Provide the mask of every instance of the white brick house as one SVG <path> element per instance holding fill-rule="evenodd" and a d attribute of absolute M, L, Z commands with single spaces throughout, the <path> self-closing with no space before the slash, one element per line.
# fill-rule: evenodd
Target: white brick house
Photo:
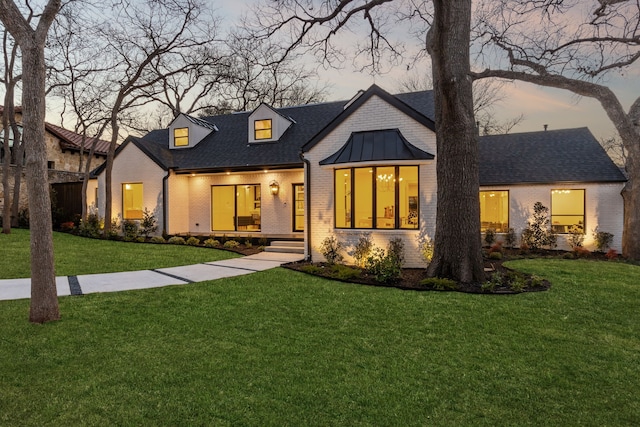
<path fill-rule="evenodd" d="M 181 114 L 167 129 L 153 131 L 141 138 L 129 137 L 117 152 L 113 174 L 113 211 L 122 218 L 138 219 L 145 208 L 155 212 L 163 231 L 174 234 L 245 236 L 305 240 L 305 254 L 315 261 L 323 259 L 317 248 L 326 237 L 333 235 L 346 242 L 353 242 L 363 233 L 370 233 L 376 245 L 384 247 L 392 237 L 404 239 L 407 267 L 423 266 L 417 247 L 419 236 L 434 235 L 436 212 L 436 148 L 433 103 L 431 91 L 391 95 L 375 85 L 348 101 L 316 104 L 276 109 L 264 104 L 249 112 L 198 119 Z M 622 231 L 622 199 L 620 194 L 625 178 L 586 128 L 480 138 L 481 166 L 481 227 L 503 232 L 512 227 L 518 234 L 525 227 L 535 201 L 550 207 L 553 226 L 560 235 L 560 248 L 566 248 L 565 233 L 580 228 L 585 234 L 585 245 L 593 250 L 592 229 L 614 233 L 614 248 L 619 250 Z M 103 214 L 104 172 L 98 169 L 98 203 Z"/>

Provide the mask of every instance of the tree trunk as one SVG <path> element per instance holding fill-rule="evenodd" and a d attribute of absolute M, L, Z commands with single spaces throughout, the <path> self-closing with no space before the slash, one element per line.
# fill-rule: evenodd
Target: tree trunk
<path fill-rule="evenodd" d="M 45 117 L 45 101 L 42 96 L 45 92 L 45 76 L 44 43 L 40 44 L 32 40 L 31 43 L 21 43 L 23 67 L 23 121 L 26 152 L 26 184 L 29 197 L 31 253 L 31 293 L 30 322 L 41 323 L 60 319 L 55 279 L 51 208 L 48 179 L 44 121 Z"/>
<path fill-rule="evenodd" d="M 472 84 L 469 53 L 470 37 L 471 0 L 434 0 L 434 21 L 428 36 L 427 47 L 432 59 L 436 115 L 437 159 L 437 207 L 434 255 L 428 269 L 429 276 L 445 277 L 467 283 L 484 281 L 480 231 L 478 143 L 473 111 Z"/>
<path fill-rule="evenodd" d="M 13 198 L 11 210 L 11 227 L 19 227 L 19 219 L 20 197 L 22 180 L 23 164 L 25 148 L 24 141 L 22 136 L 18 137 L 18 131 L 14 129 L 14 149 L 16 152 L 16 164 L 14 176 Z"/>
<path fill-rule="evenodd" d="M 9 113 L 7 104 L 8 92 L 5 96 L 5 107 L 2 119 L 4 134 L 2 143 L 4 151 L 3 168 L 3 176 L 2 183 L 4 196 L 2 222 L 2 234 L 11 234 L 11 202 L 9 186 L 10 166 L 10 159 L 9 136 L 8 115 Z"/>

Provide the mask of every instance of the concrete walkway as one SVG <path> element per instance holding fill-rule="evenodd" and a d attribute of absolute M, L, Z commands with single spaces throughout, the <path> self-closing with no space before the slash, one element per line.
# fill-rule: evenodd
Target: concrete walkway
<path fill-rule="evenodd" d="M 56 277 L 57 292 L 59 296 L 78 295 L 101 292 L 113 292 L 175 285 L 179 285 L 247 274 L 277 267 L 285 263 L 301 260 L 305 257 L 300 254 L 268 252 L 262 252 L 254 255 L 232 259 L 185 266 L 126 272 Z M 12 300 L 30 298 L 30 278 L 10 279 L 0 280 L 0 300 Z"/>

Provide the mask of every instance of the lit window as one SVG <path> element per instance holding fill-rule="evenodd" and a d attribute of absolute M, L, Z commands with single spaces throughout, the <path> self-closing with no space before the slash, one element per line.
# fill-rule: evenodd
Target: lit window
<path fill-rule="evenodd" d="M 257 120 L 254 122 L 255 136 L 255 140 L 270 139 L 272 138 L 272 119 L 266 119 L 264 120 Z"/>
<path fill-rule="evenodd" d="M 213 231 L 260 231 L 261 227 L 261 194 L 260 185 L 218 185 L 212 187 L 212 211 L 211 226 Z"/>
<path fill-rule="evenodd" d="M 585 229 L 585 190 L 581 189 L 577 190 L 573 189 L 564 189 L 560 190 L 552 190 L 551 195 L 551 221 L 553 231 L 557 233 L 584 233 Z"/>
<path fill-rule="evenodd" d="M 508 215 L 509 211 L 509 191 L 480 191 L 480 208 L 481 232 L 483 232 L 490 228 L 499 233 L 504 233 L 508 231 L 508 227 L 509 219 Z"/>
<path fill-rule="evenodd" d="M 304 231 L 304 217 L 305 213 L 304 204 L 304 184 L 293 184 L 294 200 L 294 218 L 293 231 Z"/>
<path fill-rule="evenodd" d="M 335 228 L 390 229 L 417 229 L 419 221 L 418 184 L 418 166 L 386 166 L 384 167 L 373 167 L 338 169 L 335 172 Z"/>
<path fill-rule="evenodd" d="M 123 219 L 143 219 L 143 183 L 127 183 L 123 185 L 122 191 L 123 197 Z"/>
<path fill-rule="evenodd" d="M 185 127 L 186 128 L 178 128 L 174 129 L 174 146 L 178 147 L 181 146 L 188 146 L 189 142 L 189 128 Z"/>

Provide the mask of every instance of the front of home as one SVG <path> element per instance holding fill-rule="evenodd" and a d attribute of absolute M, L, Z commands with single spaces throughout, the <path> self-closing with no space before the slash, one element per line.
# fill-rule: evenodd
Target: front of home
<path fill-rule="evenodd" d="M 141 220 L 145 208 L 154 213 L 162 230 L 169 234 L 182 234 L 305 240 L 305 254 L 315 260 L 323 259 L 318 249 L 326 237 L 333 236 L 346 243 L 353 243 L 364 233 L 369 233 L 377 246 L 384 247 L 393 238 L 403 239 L 408 267 L 424 266 L 418 250 L 419 239 L 434 235 L 437 206 L 436 145 L 432 91 L 392 95 L 374 85 L 350 100 L 276 109 L 262 103 L 255 111 L 199 119 L 185 115 L 178 116 L 167 129 L 153 131 L 141 138 L 130 137 L 118 148 L 113 170 L 113 211 L 120 219 Z M 549 207 L 554 230 L 562 235 L 578 229 L 583 230 L 587 247 L 594 246 L 590 230 L 597 229 L 615 234 L 613 247 L 619 250 L 622 231 L 622 188 L 625 178 L 586 128 L 480 138 L 481 166 L 481 226 L 502 233 L 513 227 L 518 234 L 525 226 L 537 200 Z M 97 192 L 89 191 L 88 198 L 104 214 L 104 170 L 97 170 Z M 559 238 L 560 248 L 566 248 L 566 240 Z"/>

